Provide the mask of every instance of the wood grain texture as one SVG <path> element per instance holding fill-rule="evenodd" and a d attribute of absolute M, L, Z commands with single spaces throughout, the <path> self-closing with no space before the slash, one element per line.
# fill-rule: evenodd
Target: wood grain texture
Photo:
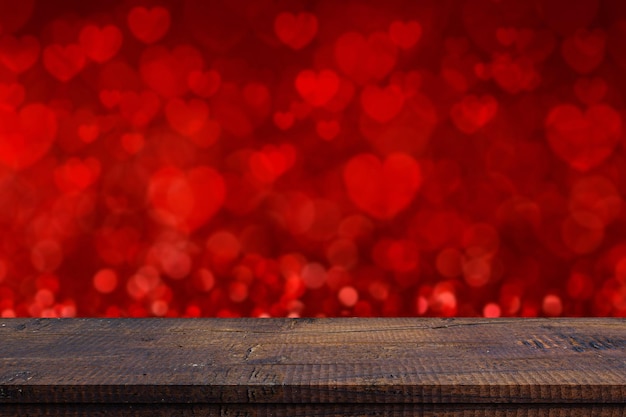
<path fill-rule="evenodd" d="M 364 416 L 411 417 L 552 417 L 622 417 L 626 415 L 626 408 L 618 404 L 604 405 L 557 405 L 483 404 L 298 404 L 225 404 L 221 405 L 209 404 L 133 404 L 129 405 L 117 404 L 75 404 L 65 405 L 59 404 L 49 405 L 35 404 L 19 405 L 0 405 L 0 417 L 85 417 L 245 417 L 360 417 Z"/>
<path fill-rule="evenodd" d="M 383 415 L 406 415 L 415 408 L 445 404 L 501 404 L 511 410 L 534 409 L 568 403 L 573 411 L 606 404 L 602 415 L 623 415 L 626 398 L 626 319 L 494 319 L 340 318 L 334 319 L 0 319 L 0 404 L 6 412 L 8 405 L 33 404 L 232 404 L 229 413 L 209 410 L 198 415 L 305 415 L 305 407 L 357 403 L 396 406 L 396 412 Z M 246 411 L 245 404 L 265 405 L 266 414 Z M 301 405 L 276 414 L 266 410 L 281 405 Z"/>

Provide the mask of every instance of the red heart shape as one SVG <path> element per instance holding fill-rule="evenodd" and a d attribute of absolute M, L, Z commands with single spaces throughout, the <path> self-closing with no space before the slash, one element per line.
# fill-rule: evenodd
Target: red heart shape
<path fill-rule="evenodd" d="M 19 39 L 10 35 L 5 35 L 0 41 L 0 60 L 7 68 L 16 73 L 21 73 L 32 67 L 36 62 L 39 56 L 40 48 L 39 41 L 33 36 L 24 36 Z"/>
<path fill-rule="evenodd" d="M 295 50 L 301 49 L 310 43 L 317 33 L 318 27 L 317 17 L 311 13 L 303 12 L 297 15 L 287 12 L 282 12 L 275 18 L 274 25 L 275 32 L 280 41 Z"/>
<path fill-rule="evenodd" d="M 83 142 L 87 143 L 91 143 L 97 139 L 100 134 L 100 129 L 97 123 L 93 123 L 91 124 L 81 124 L 78 128 L 78 136 Z"/>
<path fill-rule="evenodd" d="M 276 111 L 273 117 L 273 121 L 278 128 L 282 130 L 286 130 L 290 128 L 294 124 L 295 118 L 294 114 L 290 111 L 284 112 Z"/>
<path fill-rule="evenodd" d="M 582 74 L 588 74 L 601 64 L 604 59 L 606 42 L 606 33 L 601 29 L 597 29 L 590 31 L 585 29 L 581 29 L 564 40 L 562 44 L 561 53 L 566 62 L 576 71 Z"/>
<path fill-rule="evenodd" d="M 190 232 L 203 225 L 217 213 L 223 205 L 226 194 L 226 187 L 222 176 L 213 168 L 206 166 L 200 166 L 189 170 L 183 171 L 176 167 L 163 167 L 151 176 L 148 189 L 148 199 L 152 207 L 151 214 L 154 219 L 160 223 L 174 227 L 186 232 Z"/>
<path fill-rule="evenodd" d="M 338 120 L 331 120 L 327 121 L 323 120 L 319 120 L 316 124 L 316 131 L 321 138 L 325 140 L 329 141 L 335 138 L 339 134 L 341 129 Z"/>
<path fill-rule="evenodd" d="M 496 38 L 499 43 L 505 46 L 511 46 L 517 40 L 518 36 L 517 29 L 512 27 L 501 27 L 496 30 Z"/>
<path fill-rule="evenodd" d="M 79 37 L 79 42 L 88 57 L 92 60 L 99 63 L 103 63 L 109 60 L 116 55 L 122 45 L 122 33 L 115 25 L 107 25 L 101 29 L 94 25 L 86 25 L 81 31 Z"/>
<path fill-rule="evenodd" d="M 173 99 L 168 102 L 165 108 L 166 117 L 172 129 L 185 136 L 190 136 L 200 131 L 208 119 L 209 113 L 208 105 L 204 101 L 196 99 L 192 99 L 187 102 L 181 99 Z"/>
<path fill-rule="evenodd" d="M 392 153 L 382 162 L 374 154 L 360 154 L 351 158 L 345 167 L 343 176 L 348 195 L 357 207 L 377 219 L 390 219 L 406 208 L 413 200 L 422 183 L 422 176 L 420 166 L 411 156 L 401 153 Z"/>
<path fill-rule="evenodd" d="M 473 95 L 468 95 L 463 98 L 463 100 L 452 106 L 451 113 L 451 117 L 454 123 L 461 132 L 468 134 L 474 133 L 491 121 L 496 114 L 498 109 L 498 102 L 491 95 L 484 95 L 480 97 Z"/>
<path fill-rule="evenodd" d="M 55 182 L 57 186 L 62 192 L 69 193 L 82 191 L 87 188 L 96 181 L 100 173 L 101 167 L 100 163 L 96 158 L 90 157 L 83 161 L 78 158 L 71 158 L 64 164 L 55 169 L 54 176 Z"/>
<path fill-rule="evenodd" d="M 416 21 L 410 21 L 405 23 L 401 21 L 395 21 L 391 23 L 389 30 L 389 35 L 391 40 L 402 49 L 410 49 L 417 44 L 422 35 L 422 27 L 420 23 Z"/>
<path fill-rule="evenodd" d="M 619 113 L 610 106 L 603 104 L 591 105 L 584 114 L 576 105 L 565 104 L 554 107 L 546 118 L 547 137 L 554 153 L 576 170 L 584 172 L 600 164 L 612 154 L 621 137 L 622 129 L 622 121 Z"/>
<path fill-rule="evenodd" d="M 295 162 L 296 156 L 296 151 L 292 144 L 284 144 L 279 146 L 271 145 L 267 145 L 260 151 L 253 152 L 250 156 L 248 163 L 249 163 L 250 171 L 253 175 L 255 179 L 264 184 L 270 184 L 292 167 Z"/>
<path fill-rule="evenodd" d="M 43 104 L 30 104 L 23 107 L 18 113 L 13 110 L 0 107 L 0 163 L 17 170 L 25 168 L 35 163 L 46 154 L 54 142 L 57 131 L 57 122 L 55 113 Z"/>
<path fill-rule="evenodd" d="M 522 91 L 529 91 L 535 88 L 539 83 L 539 76 L 536 71 L 531 60 L 524 57 L 514 59 L 508 54 L 503 54 L 494 58 L 490 68 L 493 77 L 497 84 L 504 90 L 512 94 L 518 93 Z"/>
<path fill-rule="evenodd" d="M 194 134 L 189 136 L 189 139 L 199 148 L 208 148 L 214 144 L 218 140 L 220 136 L 222 131 L 222 127 L 218 121 L 210 119 L 207 119 L 200 130 Z"/>
<path fill-rule="evenodd" d="M 120 138 L 122 146 L 127 153 L 131 155 L 136 154 L 142 150 L 145 144 L 145 139 L 143 135 L 139 133 L 125 133 Z"/>
<path fill-rule="evenodd" d="M 361 33 L 349 32 L 342 35 L 337 41 L 335 45 L 335 59 L 340 69 L 349 77 L 359 84 L 364 84 L 373 80 L 380 80 L 389 74 L 396 64 L 397 58 L 397 47 L 386 32 L 375 32 L 366 39 Z"/>
<path fill-rule="evenodd" d="M 322 106 L 329 102 L 337 93 L 340 85 L 340 79 L 333 70 L 323 70 L 318 73 L 311 70 L 302 70 L 297 76 L 295 82 L 296 89 L 303 99 L 314 106 Z"/>
<path fill-rule="evenodd" d="M 481 62 L 474 64 L 474 73 L 479 79 L 484 81 L 489 80 L 492 76 L 491 66 L 487 64 Z"/>
<path fill-rule="evenodd" d="M 135 7 L 129 12 L 127 20 L 129 28 L 135 37 L 146 44 L 151 44 L 161 39 L 166 34 L 169 29 L 171 22 L 170 12 L 162 7 L 158 6 L 148 10 L 144 7 Z"/>
<path fill-rule="evenodd" d="M 121 92 L 117 90 L 102 90 L 99 94 L 100 101 L 105 107 L 110 109 L 113 108 L 119 104 L 121 99 Z"/>
<path fill-rule="evenodd" d="M 371 118 L 380 123 L 387 123 L 397 116 L 404 106 L 404 96 L 402 91 L 398 86 L 394 85 L 388 86 L 384 89 L 374 85 L 368 85 L 363 90 L 361 96 L 361 103 L 366 114 Z"/>
<path fill-rule="evenodd" d="M 48 46 L 44 49 L 43 58 L 44 67 L 48 70 L 49 73 L 62 82 L 66 82 L 70 80 L 82 70 L 86 62 L 86 58 L 81 46 L 74 44 L 64 46 L 57 44 Z"/>
<path fill-rule="evenodd" d="M 215 94 L 218 90 L 221 84 L 221 75 L 215 70 L 211 70 L 204 72 L 197 70 L 195 71 L 191 71 L 188 76 L 188 85 L 190 90 L 197 95 L 204 98 L 207 98 Z"/>

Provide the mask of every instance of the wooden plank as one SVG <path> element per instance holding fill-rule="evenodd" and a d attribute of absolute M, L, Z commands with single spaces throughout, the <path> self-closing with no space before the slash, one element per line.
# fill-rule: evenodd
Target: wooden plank
<path fill-rule="evenodd" d="M 55 404 L 51 405 L 39 404 L 11 405 L 0 405 L 0 417 L 14 417 L 19 416 L 40 417 L 199 417 L 351 417 L 373 416 L 400 417 L 485 417 L 491 416 L 504 417 L 564 417 L 568 416 L 621 417 L 626 416 L 626 407 L 616 404 L 594 405 L 568 405 L 480 404 L 349 404 L 191 404 L 133 404 L 129 405 L 119 404 Z"/>
<path fill-rule="evenodd" d="M 338 318 L 334 319 L 0 319 L 0 404 L 48 403 L 221 404 L 264 404 L 275 407 L 281 404 L 322 404 L 351 403 L 423 405 L 430 404 L 626 404 L 626 319 L 498 319 Z"/>

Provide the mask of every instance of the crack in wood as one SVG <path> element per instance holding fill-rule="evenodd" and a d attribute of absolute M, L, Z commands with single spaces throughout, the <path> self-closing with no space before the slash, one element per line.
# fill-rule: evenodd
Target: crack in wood
<path fill-rule="evenodd" d="M 248 361 L 250 356 L 255 350 L 261 346 L 260 344 L 255 344 L 255 345 L 248 348 L 244 356 L 244 360 L 247 361 Z"/>
<path fill-rule="evenodd" d="M 549 349 L 567 349 L 579 352 L 583 352 L 593 350 L 599 351 L 620 349 L 626 347 L 626 339 L 610 339 L 603 336 L 598 336 L 594 335 L 585 337 L 574 333 L 570 334 L 564 333 L 556 333 L 552 338 L 548 337 L 534 337 L 521 341 L 521 344 L 530 348 L 542 350 Z"/>

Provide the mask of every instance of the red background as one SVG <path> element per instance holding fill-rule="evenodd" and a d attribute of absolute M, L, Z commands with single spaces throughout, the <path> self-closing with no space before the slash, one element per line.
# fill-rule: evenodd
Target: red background
<path fill-rule="evenodd" d="M 0 0 L 0 316 L 467 316 L 626 316 L 626 215 L 623 199 L 626 176 L 624 125 L 626 81 L 626 3 L 620 0 L 278 1 L 271 0 L 95 1 Z"/>

